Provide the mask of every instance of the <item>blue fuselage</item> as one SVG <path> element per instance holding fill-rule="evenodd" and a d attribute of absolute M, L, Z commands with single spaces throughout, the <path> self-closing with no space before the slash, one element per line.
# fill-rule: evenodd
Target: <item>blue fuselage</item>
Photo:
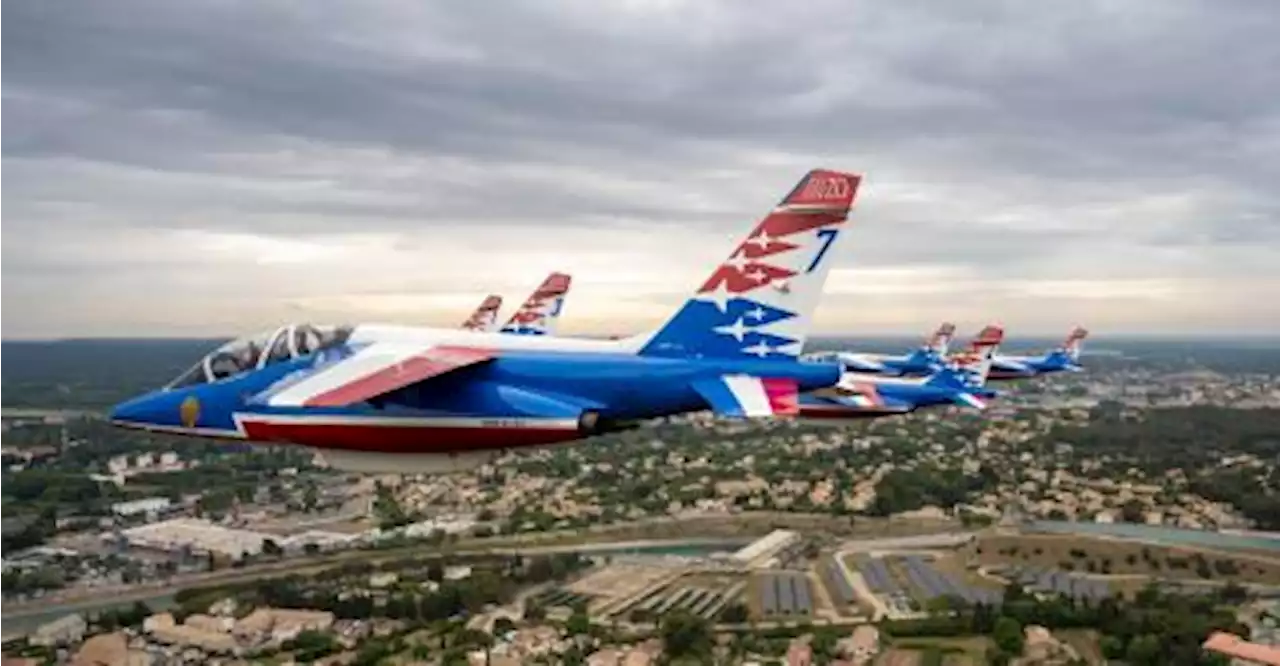
<path fill-rule="evenodd" d="M 504 351 L 498 358 L 389 393 L 379 399 L 346 407 L 283 407 L 266 404 L 274 386 L 286 383 L 292 374 L 311 369 L 315 357 L 294 359 L 206 385 L 155 391 L 116 407 L 111 418 L 115 421 L 194 430 L 235 430 L 235 414 L 309 414 L 507 418 L 573 418 L 590 409 L 606 419 L 644 419 L 706 409 L 707 402 L 693 387 L 694 381 L 741 373 L 753 376 L 794 379 L 802 392 L 833 385 L 839 380 L 839 365 L 776 360 L 704 359 L 676 359 L 623 354 L 533 351 Z M 199 414 L 184 417 L 182 407 L 193 396 L 199 403 Z"/>

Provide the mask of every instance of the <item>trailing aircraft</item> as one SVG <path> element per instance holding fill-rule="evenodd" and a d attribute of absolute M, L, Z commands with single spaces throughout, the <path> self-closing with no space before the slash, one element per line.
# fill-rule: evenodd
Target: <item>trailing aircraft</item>
<path fill-rule="evenodd" d="M 856 195 L 861 176 L 825 170 L 810 171 L 754 229 L 667 322 L 652 333 L 619 340 L 595 340 L 374 324 L 323 326 L 296 324 L 228 343 L 211 352 L 167 386 L 116 406 L 109 417 L 114 425 L 161 432 L 306 446 L 321 450 L 329 465 L 346 470 L 376 472 L 443 472 L 470 469 L 490 461 L 507 449 L 555 444 L 637 426 L 642 420 L 708 409 L 727 417 L 795 416 L 800 393 L 837 384 L 842 368 L 834 363 L 797 362 L 831 265 L 830 259 Z"/>
<path fill-rule="evenodd" d="M 953 355 L 940 370 L 924 378 L 889 377 L 846 370 L 836 385 L 800 395 L 799 417 L 807 421 L 835 422 L 910 413 L 922 407 L 940 405 L 956 405 L 985 410 L 987 400 L 999 394 L 985 387 L 995 353 L 1003 339 L 1003 328 L 989 324 L 973 341 L 969 352 Z M 821 353 L 806 357 L 818 362 L 838 359 L 839 354 Z"/>
<path fill-rule="evenodd" d="M 502 297 L 498 295 L 489 295 L 467 320 L 462 325 L 462 329 L 486 332 L 494 330 L 497 324 L 497 315 L 502 303 Z"/>
<path fill-rule="evenodd" d="M 1040 356 L 1010 356 L 998 355 L 993 359 L 990 379 L 999 381 L 1029 378 L 1060 372 L 1080 372 L 1084 369 L 1079 360 L 1083 342 L 1088 337 L 1088 330 L 1076 325 L 1071 331 L 1061 346 Z"/>
<path fill-rule="evenodd" d="M 838 359 L 848 371 L 899 377 L 918 377 L 932 375 L 944 367 L 949 345 L 955 330 L 954 324 L 945 321 L 921 346 L 908 354 L 896 356 L 887 355 L 844 352 L 838 354 Z"/>
<path fill-rule="evenodd" d="M 543 282 L 528 298 L 501 329 L 503 333 L 526 335 L 554 335 L 556 325 L 571 283 L 571 276 L 563 273 L 553 272 Z"/>

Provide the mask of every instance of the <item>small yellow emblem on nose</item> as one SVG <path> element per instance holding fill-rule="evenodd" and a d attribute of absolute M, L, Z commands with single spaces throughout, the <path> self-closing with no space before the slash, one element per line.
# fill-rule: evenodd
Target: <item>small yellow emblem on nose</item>
<path fill-rule="evenodd" d="M 200 406 L 199 402 L 195 396 L 189 396 L 180 404 L 180 416 L 183 426 L 187 428 L 194 428 L 197 422 L 200 414 Z"/>

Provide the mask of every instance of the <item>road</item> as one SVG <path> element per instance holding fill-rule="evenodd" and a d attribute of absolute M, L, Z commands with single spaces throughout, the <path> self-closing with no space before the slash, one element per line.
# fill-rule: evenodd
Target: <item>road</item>
<path fill-rule="evenodd" d="M 401 558 L 414 553 L 398 548 L 389 550 L 351 551 L 328 557 L 291 559 L 254 565 L 238 569 L 228 569 L 191 575 L 159 583 L 132 586 L 124 589 L 98 590 L 75 596 L 68 595 L 61 598 L 46 597 L 39 600 L 5 604 L 2 619 L 6 622 L 32 616 L 97 610 L 170 596 L 183 588 L 230 585 L 268 577 L 312 573 L 353 561 L 378 562 Z M 644 540 L 525 546 L 489 546 L 443 550 L 438 553 L 454 556 L 508 555 L 532 555 L 574 552 L 587 553 L 606 553 L 636 549 L 652 549 L 709 546 L 722 546 L 729 550 L 735 549 L 742 544 L 740 539 L 709 538 L 705 539 L 690 538 L 686 539 Z M 421 552 L 422 546 L 411 549 Z"/>

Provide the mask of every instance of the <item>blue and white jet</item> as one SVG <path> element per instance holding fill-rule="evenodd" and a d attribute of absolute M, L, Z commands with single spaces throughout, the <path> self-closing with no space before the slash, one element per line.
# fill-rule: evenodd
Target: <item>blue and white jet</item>
<path fill-rule="evenodd" d="M 1088 330 L 1077 325 L 1071 331 L 1061 346 L 1039 356 L 1013 356 L 997 355 L 993 360 L 990 380 L 1001 381 L 1022 379 L 1063 372 L 1080 372 L 1084 370 L 1079 360 L 1083 344 L 1088 335 Z"/>
<path fill-rule="evenodd" d="M 891 355 L 848 352 L 841 352 L 836 356 L 848 371 L 897 377 L 921 377 L 935 374 L 945 367 L 949 346 L 955 331 L 955 325 L 945 321 L 922 345 L 908 354 L 895 356 Z"/>
<path fill-rule="evenodd" d="M 879 417 L 911 413 L 922 407 L 948 405 L 985 409 L 989 400 L 999 393 L 985 387 L 995 353 L 1003 339 L 1003 328 L 990 324 L 982 330 L 972 343 L 969 352 L 953 355 L 942 369 L 924 378 L 890 377 L 859 372 L 845 372 L 837 385 L 801 394 L 799 416 L 807 421 L 837 424 L 841 421 Z M 818 353 L 805 358 L 820 362 L 838 360 L 839 353 Z"/>
<path fill-rule="evenodd" d="M 321 450 L 330 466 L 368 472 L 447 472 L 474 468 L 513 448 L 562 443 L 637 425 L 641 420 L 708 409 L 729 417 L 791 416 L 798 413 L 799 394 L 837 384 L 842 373 L 839 364 L 797 362 L 861 179 L 860 175 L 814 169 L 775 207 L 664 325 L 654 332 L 620 340 L 592 340 L 469 330 L 370 324 L 331 326 L 296 324 L 224 344 L 167 386 L 116 406 L 109 417 L 115 425 L 161 432 L 303 446 Z"/>

